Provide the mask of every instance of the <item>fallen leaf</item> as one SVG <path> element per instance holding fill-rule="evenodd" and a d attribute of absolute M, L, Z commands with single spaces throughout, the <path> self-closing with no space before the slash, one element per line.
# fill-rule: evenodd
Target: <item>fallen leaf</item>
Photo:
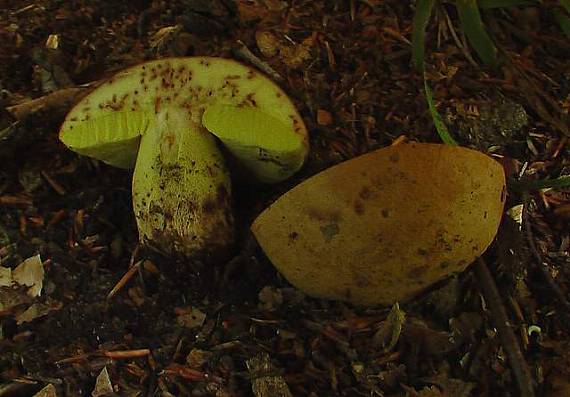
<path fill-rule="evenodd" d="M 399 340 L 406 317 L 406 313 L 400 309 L 399 304 L 395 303 L 392 308 L 386 319 L 380 325 L 380 326 L 373 336 L 373 344 L 382 348 L 384 353 L 393 350 Z"/>
<path fill-rule="evenodd" d="M 322 125 L 331 125 L 333 122 L 333 118 L 331 114 L 331 113 L 324 109 L 318 109 L 317 112 L 317 124 Z"/>
<path fill-rule="evenodd" d="M 29 297 L 35 297 L 40 296 L 43 286 L 44 270 L 40 255 L 38 254 L 25 260 L 12 271 L 12 276 L 15 283 L 29 287 L 28 291 Z"/>
<path fill-rule="evenodd" d="M 93 392 L 90 394 L 94 397 L 100 397 L 109 395 L 114 393 L 114 391 L 109 375 L 106 365 L 101 371 L 97 377 L 95 386 Z"/>
<path fill-rule="evenodd" d="M 197 308 L 193 307 L 187 308 L 178 308 L 175 310 L 177 315 L 177 322 L 181 325 L 190 329 L 202 327 L 206 318 L 206 314 Z"/>
<path fill-rule="evenodd" d="M 34 394 L 34 396 L 32 397 L 57 397 L 56 387 L 52 384 L 48 384 L 48 385 L 41 389 L 38 393 Z"/>
<path fill-rule="evenodd" d="M 12 271 L 10 268 L 2 267 L 0 265 L 0 287 L 9 287 L 13 284 L 13 280 Z"/>
<path fill-rule="evenodd" d="M 0 287 L 0 315 L 4 315 L 13 314 L 12 312 L 16 310 L 20 306 L 29 304 L 33 300 L 27 293 L 24 288 Z"/>
<path fill-rule="evenodd" d="M 269 58 L 275 56 L 278 52 L 280 47 L 280 43 L 274 34 L 268 31 L 256 31 L 255 36 L 257 45 L 260 51 L 264 56 Z"/>
<path fill-rule="evenodd" d="M 293 45 L 285 45 L 281 46 L 280 50 L 280 54 L 282 58 L 283 63 L 289 67 L 294 69 L 299 67 L 306 61 L 311 58 L 311 54 L 310 49 L 314 46 L 315 40 L 313 36 L 310 36 L 302 41 L 301 44 Z"/>
<path fill-rule="evenodd" d="M 18 325 L 27 322 L 31 322 L 37 318 L 42 317 L 47 315 L 51 312 L 59 310 L 63 306 L 61 302 L 56 301 L 52 300 L 48 300 L 48 302 L 44 303 L 34 303 L 28 307 L 25 311 L 15 316 Z"/>

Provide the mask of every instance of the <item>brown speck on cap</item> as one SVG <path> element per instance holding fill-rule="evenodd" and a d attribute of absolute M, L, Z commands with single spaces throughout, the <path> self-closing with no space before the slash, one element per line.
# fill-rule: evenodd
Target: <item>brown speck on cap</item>
<path fill-rule="evenodd" d="M 340 215 L 338 211 L 322 211 L 312 207 L 306 209 L 307 214 L 311 219 L 316 220 L 323 222 L 329 222 L 336 223 L 340 221 Z"/>
<path fill-rule="evenodd" d="M 157 97 L 155 100 L 154 107 L 155 113 L 159 113 L 161 105 L 161 97 Z"/>
<path fill-rule="evenodd" d="M 399 161 L 400 157 L 399 153 L 394 153 L 389 156 L 389 161 L 395 163 L 397 163 Z"/>
<path fill-rule="evenodd" d="M 289 239 L 289 243 L 290 243 L 297 239 L 297 238 L 299 234 L 297 232 L 293 231 L 294 232 L 289 233 L 288 237 Z"/>
<path fill-rule="evenodd" d="M 354 207 L 353 207 L 356 214 L 360 216 L 364 215 L 365 209 L 365 208 L 363 204 L 360 200 L 356 200 L 354 203 Z"/>
<path fill-rule="evenodd" d="M 357 287 L 362 288 L 368 287 L 370 285 L 370 281 L 364 274 L 360 273 L 357 273 L 353 275 L 353 279 Z"/>
<path fill-rule="evenodd" d="M 366 186 L 362 187 L 359 193 L 359 197 L 364 200 L 367 200 L 371 198 L 372 194 L 370 188 Z"/>

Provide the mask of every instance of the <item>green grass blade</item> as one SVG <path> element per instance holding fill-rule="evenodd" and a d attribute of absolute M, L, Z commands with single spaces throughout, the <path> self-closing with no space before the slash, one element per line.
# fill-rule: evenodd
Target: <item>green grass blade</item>
<path fill-rule="evenodd" d="M 462 27 L 470 43 L 476 51 L 484 63 L 490 65 L 495 65 L 497 60 L 496 55 L 496 49 L 490 37 L 487 33 L 484 27 L 476 0 L 457 0 L 456 4 Z"/>
<path fill-rule="evenodd" d="M 437 110 L 431 89 L 428 83 L 427 78 L 425 70 L 423 75 L 424 79 L 424 83 L 425 93 L 428 104 L 429 110 L 435 125 L 437 131 L 440 138 L 445 144 L 452 145 L 459 145 L 450 134 L 438 111 Z"/>
<path fill-rule="evenodd" d="M 425 30 L 430 18 L 435 0 L 418 0 L 416 3 L 416 8 L 413 20 L 412 43 L 412 60 L 417 70 L 421 72 L 423 69 L 425 49 Z"/>
<path fill-rule="evenodd" d="M 531 0 L 479 0 L 477 3 L 480 9 L 486 9 L 503 8 L 517 6 L 525 6 L 530 5 L 537 4 L 537 1 Z"/>
<path fill-rule="evenodd" d="M 566 188 L 570 187 L 570 175 L 566 175 L 553 179 L 547 180 L 521 181 L 514 181 L 509 184 L 509 188 L 517 192 L 535 190 L 549 188 Z"/>
<path fill-rule="evenodd" d="M 570 17 L 566 16 L 562 10 L 560 9 L 554 9 L 553 12 L 554 17 L 560 27 L 564 33 L 569 39 L 570 37 Z"/>

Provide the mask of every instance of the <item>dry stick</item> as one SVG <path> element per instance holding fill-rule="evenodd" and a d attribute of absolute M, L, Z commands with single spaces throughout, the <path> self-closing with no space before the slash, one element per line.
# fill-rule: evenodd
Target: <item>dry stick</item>
<path fill-rule="evenodd" d="M 244 61 L 257 68 L 269 76 L 273 79 L 278 82 L 283 82 L 284 78 L 267 63 L 262 60 L 255 55 L 241 40 L 238 40 L 236 45 L 233 50 L 235 56 Z"/>
<path fill-rule="evenodd" d="M 476 68 L 480 67 L 478 65 L 472 57 L 465 42 L 465 38 L 463 36 L 463 41 L 458 37 L 453 26 L 451 19 L 448 13 L 444 8 L 443 10 L 446 20 L 447 25 L 449 29 L 453 39 L 456 45 L 462 52 L 469 63 Z"/>
<path fill-rule="evenodd" d="M 23 120 L 32 115 L 41 111 L 51 112 L 53 111 L 64 114 L 77 100 L 91 90 L 91 88 L 81 87 L 76 87 L 72 88 L 66 88 L 32 100 L 16 105 L 5 108 L 18 120 Z"/>
<path fill-rule="evenodd" d="M 532 225 L 530 221 L 529 206 L 529 202 L 528 198 L 525 198 L 525 203 L 523 207 L 523 226 L 528 246 L 536 262 L 535 266 L 539 270 L 552 291 L 556 296 L 561 306 L 570 314 L 570 305 L 563 291 L 553 278 L 545 265 L 540 253 L 539 253 L 533 238 Z"/>
<path fill-rule="evenodd" d="M 113 351 L 104 351 L 103 355 L 110 358 L 118 360 L 119 359 L 128 359 L 144 357 L 148 356 L 150 353 L 150 349 L 134 349 L 136 350 Z"/>
<path fill-rule="evenodd" d="M 474 270 L 482 293 L 490 311 L 493 322 L 497 329 L 499 338 L 505 351 L 519 387 L 521 397 L 534 397 L 535 395 L 532 376 L 521 350 L 517 339 L 514 333 L 509 319 L 494 280 L 486 264 L 482 258 L 478 258 L 474 266 Z"/>
<path fill-rule="evenodd" d="M 87 93 L 100 83 L 95 82 L 83 87 L 66 88 L 32 100 L 16 105 L 5 108 L 14 117 L 15 121 L 6 128 L 0 130 L 0 157 L 5 156 L 11 157 L 22 148 L 34 143 L 46 133 L 45 125 L 52 123 L 59 122 L 74 104 Z"/>
<path fill-rule="evenodd" d="M 142 263 L 143 261 L 141 260 L 129 268 L 126 272 L 112 289 L 107 296 L 106 299 L 109 300 L 119 291 L 121 290 L 132 277 L 136 272 Z"/>

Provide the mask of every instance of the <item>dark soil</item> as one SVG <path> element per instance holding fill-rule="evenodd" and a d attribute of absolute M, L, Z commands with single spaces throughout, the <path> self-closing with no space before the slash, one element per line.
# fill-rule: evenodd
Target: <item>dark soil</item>
<path fill-rule="evenodd" d="M 496 241 L 484 257 L 503 298 L 496 302 L 483 298 L 484 282 L 470 270 L 444 281 L 416 299 L 399 304 L 407 318 L 398 323 L 395 308 L 365 308 L 307 297 L 287 283 L 274 269 L 247 230 L 253 218 L 272 201 L 300 181 L 332 165 L 402 139 L 439 142 L 424 96 L 423 78 L 411 65 L 412 2 L 397 0 L 266 1 L 224 0 L 135 0 L 127 2 L 104 0 L 40 0 L 32 2 L 0 0 L 0 266 L 13 269 L 26 259 L 39 253 L 45 272 L 42 296 L 25 301 L 22 287 L 0 287 L 0 396 L 31 396 L 51 383 L 59 396 L 91 396 L 103 367 L 107 369 L 113 393 L 98 385 L 99 395 L 144 396 L 282 396 L 280 392 L 259 392 L 252 384 L 284 381 L 293 396 L 517 396 L 520 382 L 489 305 L 504 305 L 522 354 L 519 358 L 538 396 L 570 396 L 570 259 L 570 191 L 561 188 L 510 193 L 510 206 L 524 204 L 521 229 L 506 216 Z M 273 187 L 243 185 L 234 199 L 239 216 L 240 244 L 233 260 L 213 266 L 166 258 L 139 246 L 131 199 L 131 171 L 119 170 L 70 152 L 58 139 L 57 132 L 70 103 L 57 102 L 17 119 L 6 109 L 64 89 L 98 81 L 125 67 L 159 57 L 204 55 L 256 60 L 244 54 L 244 47 L 281 76 L 280 86 L 294 99 L 311 135 L 311 154 L 306 167 L 291 180 Z M 496 68 L 484 66 L 470 46 L 463 43 L 455 7 L 440 3 L 427 29 L 427 74 L 442 115 L 458 141 L 500 158 L 511 178 L 526 181 L 555 178 L 570 173 L 569 119 L 570 101 L 570 43 L 551 15 L 556 1 L 541 6 L 484 10 L 484 21 L 499 49 L 501 64 Z M 245 363 L 265 352 L 272 360 L 263 372 Z M 111 297 L 107 296 L 132 266 L 129 280 Z M 21 314 L 35 303 L 38 311 L 29 321 L 21 321 Z"/>

